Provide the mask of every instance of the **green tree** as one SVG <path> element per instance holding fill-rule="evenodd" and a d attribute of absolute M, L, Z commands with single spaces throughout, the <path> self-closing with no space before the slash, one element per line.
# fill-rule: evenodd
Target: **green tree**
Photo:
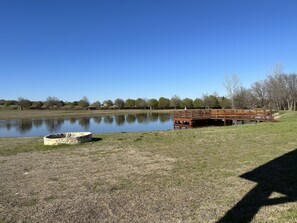
<path fill-rule="evenodd" d="M 126 107 L 130 108 L 134 108 L 135 106 L 135 100 L 133 99 L 128 98 L 125 102 L 126 106 Z"/>
<path fill-rule="evenodd" d="M 94 101 L 96 102 L 92 103 L 92 106 L 96 107 L 96 109 L 100 109 L 101 108 L 101 104 L 100 101 Z"/>
<path fill-rule="evenodd" d="M 193 106 L 193 100 L 189 98 L 184 98 L 181 102 L 181 107 L 186 108 L 192 108 Z"/>
<path fill-rule="evenodd" d="M 37 109 L 41 109 L 43 104 L 42 103 L 41 101 L 34 101 L 36 102 L 32 102 L 32 108 Z"/>
<path fill-rule="evenodd" d="M 3 99 L 0 100 L 0 105 L 4 105 L 5 104 L 5 100 Z"/>
<path fill-rule="evenodd" d="M 150 109 L 153 109 L 158 108 L 158 100 L 156 99 L 150 99 L 149 101 L 149 105 Z"/>
<path fill-rule="evenodd" d="M 221 108 L 220 105 L 219 101 L 217 97 L 218 96 L 212 95 L 204 95 L 203 98 L 205 107 L 208 108 Z"/>
<path fill-rule="evenodd" d="M 145 100 L 141 98 L 137 98 L 135 102 L 135 106 L 138 108 L 146 108 L 148 105 L 146 101 L 147 100 Z"/>
<path fill-rule="evenodd" d="M 163 109 L 167 109 L 170 108 L 170 99 L 164 97 L 160 97 L 158 101 L 158 104 L 159 108 Z"/>
<path fill-rule="evenodd" d="M 179 96 L 175 95 L 170 99 L 170 105 L 176 109 L 181 107 L 181 98 Z"/>
<path fill-rule="evenodd" d="M 114 102 L 114 105 L 119 109 L 121 109 L 125 107 L 125 103 L 123 99 L 118 98 L 118 100 L 117 98 Z"/>
<path fill-rule="evenodd" d="M 65 109 L 72 109 L 79 103 L 77 102 L 66 102 L 65 105 Z"/>
<path fill-rule="evenodd" d="M 86 109 L 90 104 L 88 99 L 85 95 L 78 103 L 78 105 L 84 109 Z"/>
<path fill-rule="evenodd" d="M 220 107 L 224 109 L 226 108 L 230 108 L 231 106 L 231 101 L 227 98 L 223 96 L 224 97 L 220 98 L 219 103 L 220 103 Z"/>
<path fill-rule="evenodd" d="M 109 108 L 113 106 L 113 102 L 110 100 L 104 100 L 106 101 L 102 101 L 104 102 L 102 103 L 105 108 Z"/>
<path fill-rule="evenodd" d="M 204 101 L 202 99 L 198 98 L 196 98 L 193 102 L 193 107 L 196 108 L 203 108 L 204 106 Z"/>

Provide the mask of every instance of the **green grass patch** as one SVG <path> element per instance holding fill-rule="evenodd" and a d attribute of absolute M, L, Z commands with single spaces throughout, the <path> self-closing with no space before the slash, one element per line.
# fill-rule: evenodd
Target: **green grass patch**
<path fill-rule="evenodd" d="M 0 156 L 8 156 L 15 155 L 19 153 L 32 152 L 37 152 L 55 150 L 67 148 L 75 148 L 78 146 L 68 145 L 56 145 L 52 146 L 44 145 L 43 140 L 43 138 L 0 138 Z"/>

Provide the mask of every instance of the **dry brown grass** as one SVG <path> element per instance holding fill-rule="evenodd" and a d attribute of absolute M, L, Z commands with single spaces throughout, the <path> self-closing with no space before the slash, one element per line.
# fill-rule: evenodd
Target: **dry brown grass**
<path fill-rule="evenodd" d="M 0 221 L 7 222 L 216 222 L 252 189 L 257 184 L 239 176 L 291 151 L 297 150 L 297 126 L 296 121 L 229 127 L 225 127 L 143 133 L 124 133 L 97 135 L 93 142 L 74 146 L 42 147 L 42 140 L 38 138 L 18 139 L 0 139 L 0 150 L 6 149 L 0 157 Z M 263 206 L 251 222 L 296 222 L 297 216 L 297 207 L 296 202 L 276 204 L 278 205 Z M 273 192 L 272 197 L 285 196 Z M 20 148 L 26 148 L 25 152 Z"/>

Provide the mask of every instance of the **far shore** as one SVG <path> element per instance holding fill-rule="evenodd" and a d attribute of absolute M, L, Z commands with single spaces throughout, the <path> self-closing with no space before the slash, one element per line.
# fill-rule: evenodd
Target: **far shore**
<path fill-rule="evenodd" d="M 107 115 L 128 114 L 135 114 L 151 112 L 152 113 L 170 113 L 174 111 L 175 110 L 149 110 L 141 109 L 137 110 L 131 109 L 127 109 L 119 110 L 121 109 L 117 110 L 25 110 L 21 111 L 17 110 L 0 110 L 0 120 L 16 119 L 21 118 L 36 118 L 57 117 L 64 117 L 73 116 L 77 117 L 86 116 L 103 116 Z"/>

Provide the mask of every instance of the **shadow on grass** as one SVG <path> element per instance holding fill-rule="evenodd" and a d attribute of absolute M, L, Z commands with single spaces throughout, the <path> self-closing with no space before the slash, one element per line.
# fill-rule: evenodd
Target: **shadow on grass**
<path fill-rule="evenodd" d="M 273 160 L 255 169 L 240 176 L 245 179 L 253 181 L 259 183 L 250 191 L 230 210 L 218 221 L 218 223 L 229 222 L 239 222 L 244 223 L 251 222 L 255 215 L 257 214 L 261 207 L 266 206 L 274 205 L 297 201 L 297 148 L 295 150 Z M 270 198 L 270 195 L 274 192 L 282 194 L 283 196 L 274 198 Z"/>
<path fill-rule="evenodd" d="M 93 137 L 92 140 L 92 142 L 97 142 L 102 140 L 102 138 L 98 137 Z"/>

